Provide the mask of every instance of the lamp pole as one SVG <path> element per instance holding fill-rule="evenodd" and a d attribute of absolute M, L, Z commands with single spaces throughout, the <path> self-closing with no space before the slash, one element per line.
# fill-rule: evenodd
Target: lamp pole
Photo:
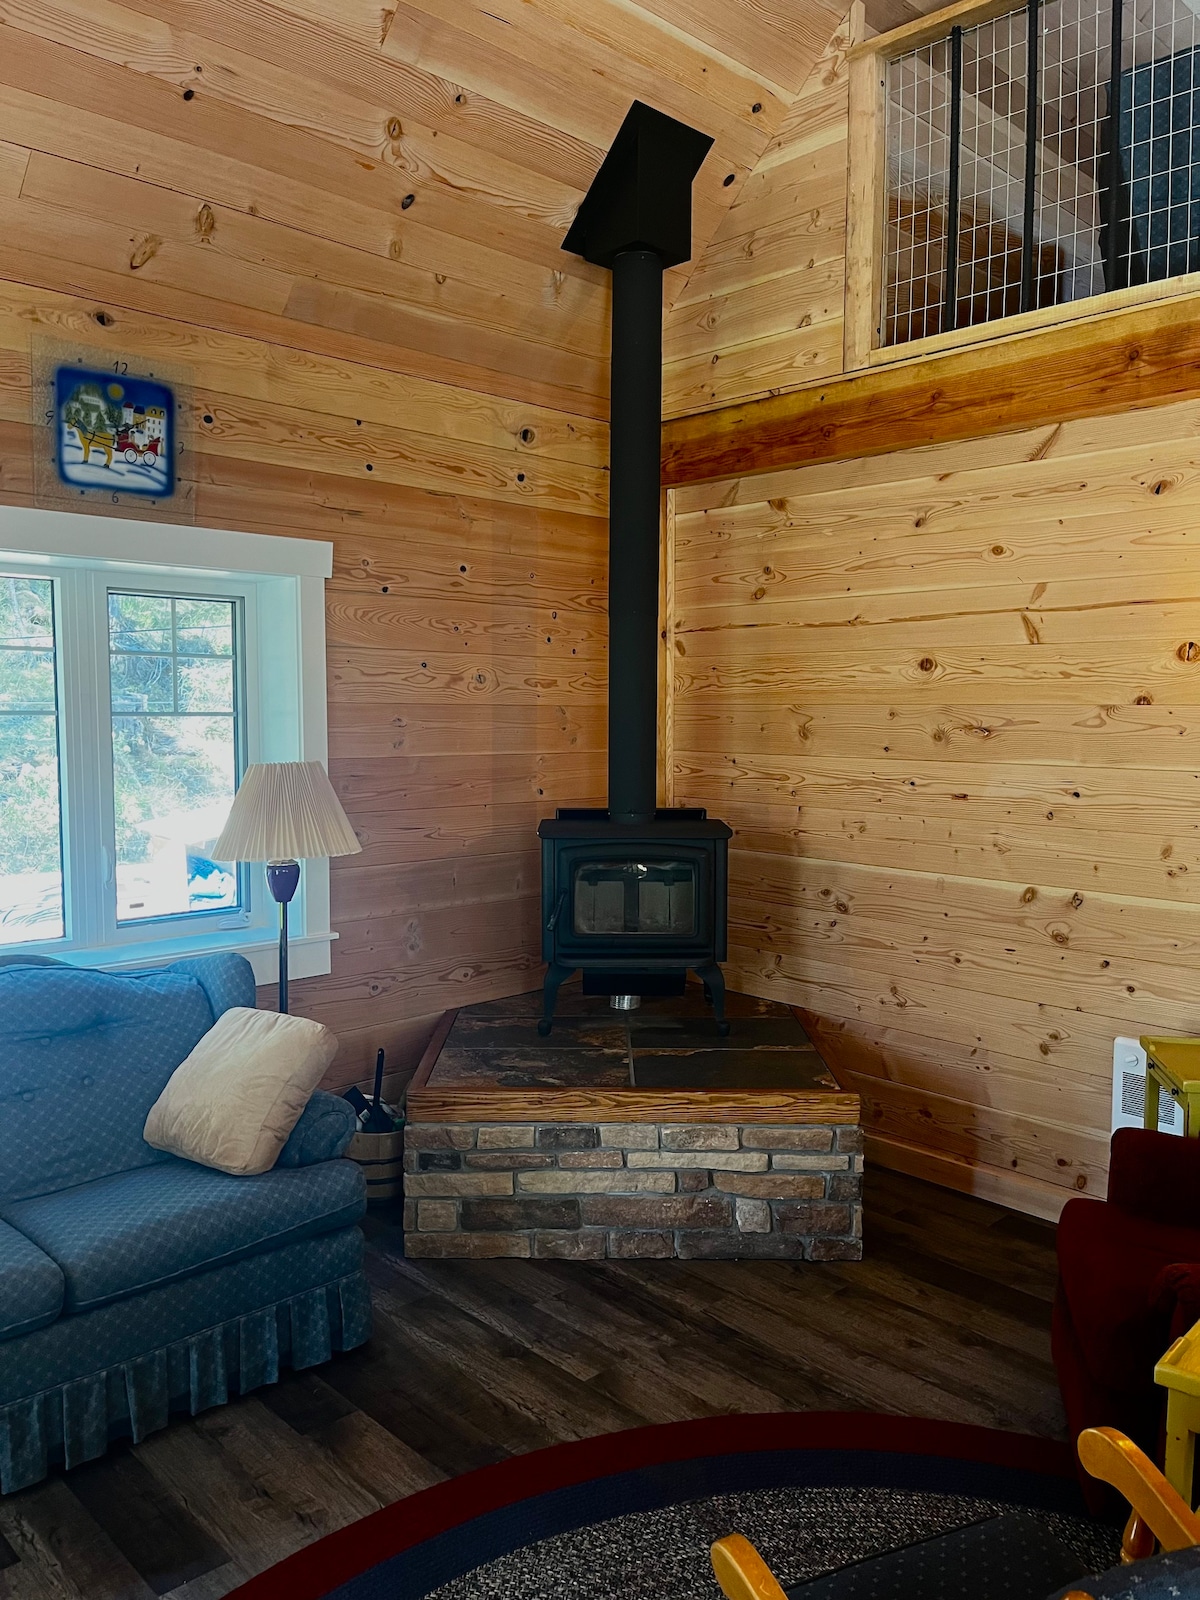
<path fill-rule="evenodd" d="M 269 889 L 279 908 L 279 956 L 278 1011 L 283 1014 L 288 1013 L 288 907 L 299 883 L 300 867 L 296 859 L 267 862 L 266 875 Z"/>

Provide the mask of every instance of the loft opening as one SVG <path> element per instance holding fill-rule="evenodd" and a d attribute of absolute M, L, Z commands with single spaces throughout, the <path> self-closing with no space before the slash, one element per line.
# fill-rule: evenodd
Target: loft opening
<path fill-rule="evenodd" d="M 876 343 L 884 348 L 1181 277 L 1200 267 L 1200 18 L 1185 0 L 1029 0 L 1025 6 L 945 29 L 905 50 L 881 54 L 883 197 Z"/>

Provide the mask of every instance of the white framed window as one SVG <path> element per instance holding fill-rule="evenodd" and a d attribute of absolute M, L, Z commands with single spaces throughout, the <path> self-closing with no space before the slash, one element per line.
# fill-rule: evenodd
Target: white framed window
<path fill-rule="evenodd" d="M 214 861 L 210 853 L 245 767 L 255 761 L 327 759 L 323 590 L 333 552 L 326 542 L 18 508 L 0 508 L 0 953 L 34 951 L 84 965 L 128 968 L 220 949 L 239 949 L 251 960 L 259 983 L 276 977 L 276 907 L 258 867 Z M 330 970 L 328 863 L 313 860 L 306 864 L 290 923 L 295 978 Z"/>

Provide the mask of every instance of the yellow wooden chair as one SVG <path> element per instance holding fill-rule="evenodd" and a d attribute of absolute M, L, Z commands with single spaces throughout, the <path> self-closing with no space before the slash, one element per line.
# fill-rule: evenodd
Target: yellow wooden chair
<path fill-rule="evenodd" d="M 1081 1434 L 1078 1444 L 1079 1458 L 1089 1474 L 1114 1486 L 1132 1506 L 1122 1545 L 1122 1562 L 1144 1559 L 1158 1549 L 1174 1552 L 1200 1543 L 1200 1520 L 1147 1456 L 1124 1435 L 1112 1428 L 1093 1428 Z M 731 1534 L 711 1545 L 713 1572 L 726 1600 L 789 1600 L 786 1594 L 752 1543 L 740 1534 Z M 1092 1600 L 1084 1590 L 1075 1590 L 1067 1600 Z"/>

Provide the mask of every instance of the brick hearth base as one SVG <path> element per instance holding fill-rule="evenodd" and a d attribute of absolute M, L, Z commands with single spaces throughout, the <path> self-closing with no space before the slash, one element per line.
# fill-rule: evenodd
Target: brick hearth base
<path fill-rule="evenodd" d="M 406 1252 L 413 1257 L 704 1258 L 802 1258 L 819 1261 L 861 1259 L 862 1133 L 858 1126 L 618 1122 L 456 1123 L 411 1123 L 406 1132 L 405 1179 Z"/>

